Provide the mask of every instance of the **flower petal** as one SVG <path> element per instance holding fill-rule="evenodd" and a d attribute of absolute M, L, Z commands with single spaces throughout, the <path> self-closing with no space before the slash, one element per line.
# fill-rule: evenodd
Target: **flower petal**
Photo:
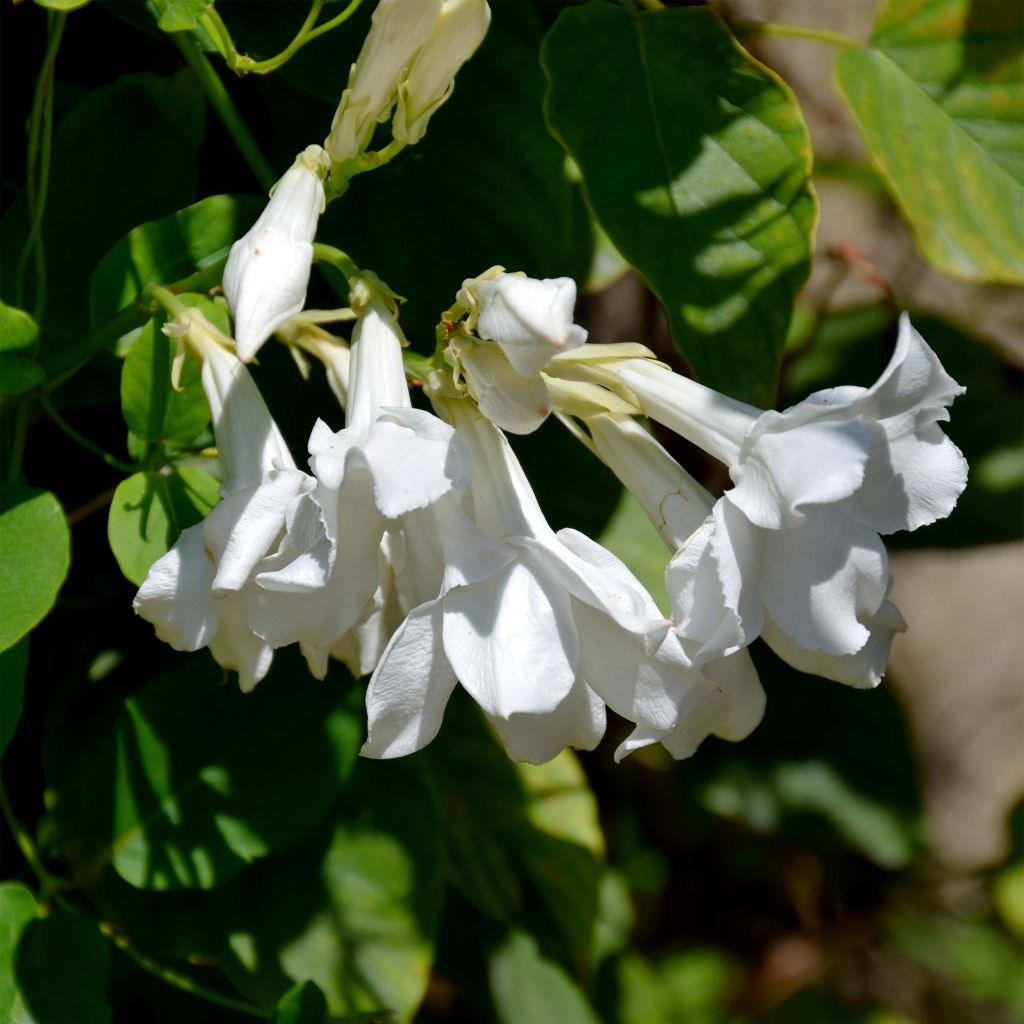
<path fill-rule="evenodd" d="M 551 711 L 543 714 L 514 714 L 507 718 L 488 715 L 488 720 L 498 734 L 509 757 L 514 760 L 538 764 L 546 763 L 568 747 L 591 750 L 597 746 L 605 731 L 606 716 L 604 703 L 580 677 L 559 705 Z"/>
<path fill-rule="evenodd" d="M 445 656 L 441 641 L 442 611 L 439 599 L 416 608 L 397 630 L 370 681 L 366 696 L 369 735 L 360 752 L 363 756 L 375 758 L 397 757 L 412 753 L 429 743 L 439 730 L 447 702 L 456 684 L 456 677 Z"/>
<path fill-rule="evenodd" d="M 489 579 L 450 591 L 444 600 L 444 650 L 461 683 L 487 713 L 505 718 L 518 712 L 545 713 L 554 709 L 564 698 L 575 681 L 579 650 L 570 601 L 562 590 L 517 561 Z"/>

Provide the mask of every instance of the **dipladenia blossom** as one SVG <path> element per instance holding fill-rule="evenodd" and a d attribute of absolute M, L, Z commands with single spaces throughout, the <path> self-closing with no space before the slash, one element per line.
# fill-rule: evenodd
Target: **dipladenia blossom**
<path fill-rule="evenodd" d="M 328 156 L 320 146 L 310 146 L 303 152 L 272 190 L 269 202 L 252 228 L 232 246 L 223 277 L 223 287 L 234 317 L 237 354 L 243 362 L 250 361 L 274 330 L 301 311 L 304 304 L 313 258 L 312 243 L 325 202 L 323 181 L 329 168 Z"/>
<path fill-rule="evenodd" d="M 288 525 L 302 514 L 315 480 L 298 469 L 251 376 L 231 350 L 231 344 L 195 310 L 185 310 L 165 330 L 181 339 L 201 365 L 202 384 L 209 404 L 223 478 L 222 499 L 202 523 L 185 529 L 171 550 L 153 564 L 134 601 L 135 612 L 154 624 L 158 636 L 177 650 L 195 651 L 207 646 L 222 668 L 238 671 L 241 689 L 250 691 L 269 670 L 274 647 L 252 629 L 252 620 L 263 598 L 254 578 L 295 542 Z"/>
<path fill-rule="evenodd" d="M 591 749 L 604 733 L 605 704 L 637 724 L 636 734 L 618 751 L 620 756 L 640 745 L 661 740 L 690 752 L 709 731 L 730 732 L 729 707 L 712 712 L 723 688 L 691 668 L 652 599 L 622 563 L 599 545 L 573 530 L 551 530 L 516 459 L 502 433 L 464 399 L 434 399 L 472 451 L 474 469 L 469 494 L 475 526 L 509 553 L 490 573 L 474 581 L 445 586 L 436 598 L 415 608 L 399 628 L 373 674 L 367 694 L 368 738 L 362 752 L 371 757 L 396 757 L 421 748 L 436 735 L 448 700 L 458 680 L 480 705 L 513 758 L 542 763 L 569 745 Z"/>
<path fill-rule="evenodd" d="M 891 363 L 872 388 L 845 387 L 820 392 L 783 412 L 763 411 L 718 394 L 651 361 L 636 359 L 604 364 L 601 370 L 632 391 L 647 415 L 700 445 L 727 465 L 734 483 L 672 559 L 666 577 L 683 645 L 698 664 L 742 647 L 760 634 L 783 657 L 798 668 L 857 686 L 876 686 L 884 670 L 893 635 L 906 626 L 889 598 L 888 556 L 878 534 L 915 529 L 950 513 L 966 482 L 966 461 L 940 428 L 950 402 L 964 390 L 946 374 L 932 352 L 904 314 Z"/>

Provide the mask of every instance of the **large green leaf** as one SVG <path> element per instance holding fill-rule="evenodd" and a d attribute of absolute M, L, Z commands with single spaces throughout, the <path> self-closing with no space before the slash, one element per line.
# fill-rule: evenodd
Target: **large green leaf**
<path fill-rule="evenodd" d="M 95 864 L 109 858 L 120 875 L 134 886 L 150 889 L 210 888 L 223 884 L 252 862 L 286 846 L 310 831 L 322 818 L 352 766 L 362 729 L 342 671 L 322 683 L 312 679 L 297 657 L 281 651 L 274 669 L 252 694 L 243 694 L 233 685 L 219 685 L 209 663 L 192 656 L 189 666 L 156 682 L 128 700 L 113 729 L 78 786 L 60 794 L 57 812 L 63 836 L 71 844 L 77 835 L 94 845 Z"/>
<path fill-rule="evenodd" d="M 90 287 L 90 316 L 94 326 L 110 319 L 146 287 L 178 281 L 217 262 L 227 254 L 232 243 L 244 234 L 258 215 L 262 203 L 255 196 L 214 195 L 163 218 L 142 224 L 134 228 L 109 249 L 93 272 Z"/>
<path fill-rule="evenodd" d="M 545 41 L 541 57 L 550 79 L 546 108 L 549 126 L 578 164 L 592 210 L 616 247 L 647 280 L 667 310 L 674 340 L 706 384 L 765 405 L 772 401 L 779 362 L 795 295 L 808 275 L 817 205 L 809 181 L 812 148 L 798 106 L 786 86 L 746 54 L 709 8 L 661 9 L 642 13 L 601 1 L 563 11 Z"/>
<path fill-rule="evenodd" d="M 169 471 L 137 473 L 118 484 L 112 501 L 108 521 L 108 540 L 124 576 L 137 585 L 141 585 L 153 563 L 170 549 L 184 529 L 201 521 L 219 500 L 219 484 L 213 477 L 202 470 L 189 467 L 179 467 Z"/>
<path fill-rule="evenodd" d="M 16 352 L 23 356 L 33 355 L 38 342 L 38 327 L 31 315 L 24 311 L 8 305 L 0 301 L 0 353 L 9 353 Z"/>
<path fill-rule="evenodd" d="M 411 1019 L 424 994 L 433 960 L 435 936 L 443 897 L 443 855 L 437 805 L 421 758 L 392 761 L 358 761 L 339 800 L 321 826 L 288 849 L 259 862 L 222 887 L 207 893 L 145 894 L 108 888 L 115 920 L 131 935 L 190 961 L 216 963 L 245 997 L 270 1010 L 297 982 L 312 981 L 325 997 L 331 1018 L 401 1021 Z M 316 1003 L 314 994 L 298 999 Z"/>
<path fill-rule="evenodd" d="M 1024 283 L 1024 119 L 1020 118 L 1024 91 L 1024 43 L 1018 4 L 959 0 L 892 0 L 879 11 L 872 49 L 846 49 L 836 60 L 836 80 L 866 141 L 873 158 L 929 260 L 948 273 L 978 281 Z"/>
<path fill-rule="evenodd" d="M 0 593 L 4 594 L 0 606 L 0 652 L 13 645 L 42 619 L 52 606 L 67 574 L 70 562 L 70 538 L 63 510 L 53 493 L 17 484 L 3 484 L 0 488 Z"/>
<path fill-rule="evenodd" d="M 202 91 L 188 70 L 166 77 L 149 74 L 125 75 L 112 84 L 91 90 L 70 111 L 54 132 L 49 188 L 43 231 L 49 281 L 46 326 L 48 334 L 78 335 L 86 325 L 82 313 L 86 308 L 90 276 L 106 250 L 137 224 L 175 209 L 192 200 L 197 171 L 195 155 L 205 125 Z M 3 220 L 3 275 L 5 292 L 9 290 L 28 225 L 27 204 L 20 197 Z M 57 351 L 43 354 L 57 359 Z"/>
<path fill-rule="evenodd" d="M 27 917 L 30 893 L 15 886 L 5 886 L 0 894 L 0 922 L 11 908 L 22 925 L 14 958 L 15 991 L 9 1019 L 16 1024 L 108 1024 L 114 1019 L 105 995 L 110 966 L 109 946 L 96 923 L 83 915 L 57 908 L 43 917 L 31 919 Z M 0 1001 L 6 998 L 6 979 L 0 973 Z M 5 951 L 0 947 L 0 972 Z"/>

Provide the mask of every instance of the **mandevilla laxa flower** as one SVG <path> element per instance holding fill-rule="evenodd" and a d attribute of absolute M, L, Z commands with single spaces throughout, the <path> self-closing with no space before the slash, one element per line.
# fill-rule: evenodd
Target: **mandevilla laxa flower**
<path fill-rule="evenodd" d="M 544 518 L 523 471 L 501 432 L 465 399 L 434 398 L 439 410 L 452 421 L 473 454 L 473 475 L 469 490 L 473 522 L 506 556 L 474 579 L 448 580 L 438 596 L 414 609 L 396 632 L 371 679 L 367 695 L 368 735 L 363 754 L 389 758 L 418 750 L 436 735 L 447 702 L 458 681 L 474 697 L 513 758 L 544 763 L 568 745 L 591 749 L 605 732 L 605 704 L 637 725 L 632 736 L 621 745 L 617 756 L 658 740 L 685 757 L 711 732 L 734 740 L 746 735 L 760 721 L 764 695 L 745 652 L 703 674 L 693 669 L 649 595 L 618 558 L 573 529 L 554 532 Z"/>
<path fill-rule="evenodd" d="M 760 635 L 784 658 L 798 668 L 857 686 L 876 686 L 884 670 L 893 634 L 906 626 L 889 598 L 889 559 L 878 534 L 916 529 L 950 513 L 966 483 L 966 462 L 940 428 L 950 402 L 964 390 L 946 374 L 932 352 L 904 314 L 891 363 L 871 388 L 843 387 L 817 393 L 785 412 L 763 411 L 718 394 L 648 359 L 599 360 L 590 367 L 591 377 L 629 388 L 647 415 L 694 442 L 725 463 L 734 482 L 674 556 L 666 576 L 681 640 L 697 664 L 741 647 Z M 687 479 L 696 509 L 708 503 Z"/>
<path fill-rule="evenodd" d="M 209 404 L 223 478 L 222 499 L 202 523 L 185 529 L 172 549 L 154 563 L 134 602 L 136 612 L 155 625 L 158 636 L 177 650 L 195 651 L 207 646 L 220 665 L 238 672 L 241 689 L 250 691 L 269 670 L 274 647 L 252 629 L 252 620 L 265 595 L 255 581 L 261 569 L 269 568 L 289 543 L 289 524 L 302 514 L 316 480 L 298 469 L 251 376 L 232 351 L 230 343 L 195 310 L 185 310 L 164 330 L 181 339 L 201 365 L 202 384 Z"/>
<path fill-rule="evenodd" d="M 309 146 L 273 188 L 268 204 L 251 229 L 232 246 L 223 279 L 223 287 L 234 317 L 237 353 L 244 363 L 250 361 L 274 330 L 299 313 L 303 309 L 313 258 L 312 241 L 325 204 L 324 179 L 330 164 L 321 146 Z"/>

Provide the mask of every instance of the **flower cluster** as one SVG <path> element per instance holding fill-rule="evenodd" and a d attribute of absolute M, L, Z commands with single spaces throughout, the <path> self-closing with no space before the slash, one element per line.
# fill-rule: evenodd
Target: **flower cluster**
<path fill-rule="evenodd" d="M 758 724 L 766 701 L 747 648 L 759 636 L 796 668 L 856 686 L 876 686 L 903 620 L 891 601 L 888 558 L 879 534 L 916 529 L 950 513 L 967 480 L 964 459 L 939 426 L 959 388 L 904 315 L 891 363 L 873 387 L 823 391 L 782 412 L 755 409 L 672 372 L 640 344 L 592 345 L 574 319 L 576 286 L 570 279 L 538 280 L 496 267 L 464 283 L 441 318 L 433 360 L 418 359 L 416 375 L 434 411 L 412 407 L 396 296 L 375 275 L 344 260 L 350 291 L 346 310 L 303 312 L 318 220 L 335 170 L 363 153 L 378 122 L 391 116 L 395 141 L 414 143 L 486 30 L 490 14 L 483 0 L 381 0 L 325 145 L 308 147 L 281 180 L 255 226 L 233 246 L 223 277 L 236 337 L 224 337 L 194 309 L 181 309 L 166 329 L 200 365 L 223 474 L 222 501 L 153 565 L 134 602 L 162 639 L 181 651 L 205 648 L 249 690 L 268 672 L 275 649 L 298 644 L 314 677 L 323 678 L 333 657 L 368 679 L 366 756 L 393 757 L 419 750 L 436 735 L 455 686 L 468 690 L 514 758 L 543 763 L 568 746 L 592 748 L 604 734 L 607 708 L 634 724 L 615 756 L 658 742 L 677 757 L 688 757 L 708 734 L 740 740 Z M 581 533 L 551 528 L 504 433 L 530 433 L 554 414 L 637 498 L 665 541 L 669 618 L 619 558 Z M 298 468 L 246 365 L 275 331 L 307 372 L 309 356 L 322 361 L 346 417 L 339 430 L 318 419 L 309 434 L 307 469 Z M 703 448 L 726 466 L 733 484 L 717 499 L 692 478 L 639 421 L 645 416 Z M 354 321 L 349 346 L 318 326 L 329 318 Z"/>

